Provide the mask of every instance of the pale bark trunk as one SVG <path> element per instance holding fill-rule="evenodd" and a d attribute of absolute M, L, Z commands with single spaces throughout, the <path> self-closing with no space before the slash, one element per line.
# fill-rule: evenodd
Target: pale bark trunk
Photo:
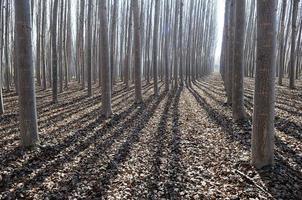
<path fill-rule="evenodd" d="M 111 77 L 109 59 L 109 45 L 108 30 L 107 13 L 106 2 L 104 1 L 100 1 L 100 10 L 99 8 L 100 16 L 101 34 L 100 41 L 101 39 L 101 49 L 100 53 L 101 61 L 101 65 L 102 85 L 101 83 L 102 91 L 102 115 L 103 115 L 107 118 L 112 114 L 111 99 Z"/>
<path fill-rule="evenodd" d="M 134 25 L 134 40 L 135 52 L 134 50 L 135 58 L 134 66 L 135 74 L 135 99 L 136 103 L 141 103 L 142 101 L 142 94 L 141 75 L 141 46 L 140 29 L 139 10 L 138 0 L 132 0 L 132 10 Z"/>
<path fill-rule="evenodd" d="M 0 115 L 2 115 L 4 112 L 3 94 L 2 91 L 2 62 L 0 62 Z M 2 53 L 3 43 L 1 38 L 0 41 L 1 39 L 0 54 L 1 54 L 0 57 L 0 61 L 2 60 Z M 2 14 L 2 10 L 1 8 L 0 11 L 0 19 L 1 17 L 0 21 L 3 22 L 3 20 Z M 3 3 L 2 0 L 0 0 L 0 6 L 2 9 L 2 3 Z M 3 32 L 1 29 L 1 34 L 2 38 L 3 38 Z M 3 27 L 3 23 L 2 24 L 1 26 Z"/>
<path fill-rule="evenodd" d="M 41 40 L 40 33 L 41 31 L 40 26 L 41 28 L 40 17 L 41 6 L 41 2 L 40 0 L 38 4 L 37 15 L 37 22 L 36 20 L 37 26 L 36 24 L 37 30 L 37 34 L 36 39 L 37 37 L 36 48 L 36 77 L 38 86 L 41 86 L 41 75 L 40 71 L 41 67 L 41 45 L 40 47 Z"/>
<path fill-rule="evenodd" d="M 92 96 L 92 62 L 91 64 L 92 55 L 91 57 L 92 51 L 91 39 L 92 35 L 91 34 L 92 30 L 91 21 L 92 15 L 91 17 L 92 4 L 92 0 L 89 0 L 88 3 L 88 19 L 86 36 L 87 38 L 87 76 L 88 88 L 87 93 L 88 91 L 88 96 Z"/>
<path fill-rule="evenodd" d="M 236 13 L 236 20 L 235 43 L 235 52 L 234 59 L 233 74 L 232 79 L 233 77 L 232 88 L 232 107 L 233 119 L 236 121 L 245 119 L 246 116 L 244 108 L 244 97 L 243 76 L 244 78 L 243 61 L 244 40 L 245 10 L 245 0 L 239 0 L 241 1 L 236 1 L 235 5 L 236 9 L 234 10 Z"/>
<path fill-rule="evenodd" d="M 184 81 L 183 72 L 183 57 L 182 44 L 183 40 L 182 38 L 183 32 L 182 34 L 183 30 L 183 0 L 180 0 L 180 12 L 179 29 L 179 46 L 178 44 L 179 48 L 179 53 L 178 55 L 180 60 L 179 61 L 180 65 L 178 66 L 180 66 L 179 70 L 180 76 L 180 83 L 182 87 Z"/>
<path fill-rule="evenodd" d="M 290 60 L 289 73 L 290 79 L 289 83 L 289 87 L 290 89 L 294 89 L 295 87 L 295 70 L 296 64 L 295 60 L 296 46 L 297 25 L 296 26 L 298 8 L 299 4 L 299 0 L 293 0 L 292 4 L 293 6 L 292 23 L 292 33 L 291 50 Z"/>
<path fill-rule="evenodd" d="M 58 101 L 58 91 L 57 78 L 58 74 L 57 67 L 58 69 L 57 62 L 57 23 L 57 18 L 58 4 L 58 0 L 55 0 L 54 3 L 53 8 L 52 33 L 52 75 L 53 73 L 52 80 L 52 87 L 53 99 L 53 103 L 57 103 Z"/>
<path fill-rule="evenodd" d="M 281 25 L 280 42 L 280 58 L 279 67 L 278 80 L 278 84 L 281 85 L 282 85 L 282 81 L 284 73 L 284 59 L 285 55 L 284 40 L 285 24 L 285 20 L 286 6 L 287 0 L 283 0 L 282 3 L 282 8 Z"/>
<path fill-rule="evenodd" d="M 276 48 L 276 22 L 277 0 L 258 0 L 257 3 L 257 61 L 255 84 L 253 121 L 252 142 L 252 163 L 256 168 L 260 168 L 271 165 L 273 164 L 274 146 L 274 122 L 275 110 L 274 112 L 275 104 L 275 80 Z"/>
<path fill-rule="evenodd" d="M 15 0 L 15 17 L 16 33 L 17 57 L 16 55 L 19 77 L 19 103 L 20 121 L 20 125 L 21 141 L 23 146 L 27 147 L 35 145 L 39 139 L 38 134 L 37 121 L 36 102 L 34 80 L 33 72 L 34 74 L 33 64 L 31 44 L 32 44 L 31 34 L 30 11 L 30 0 L 25 0 L 21 1 Z"/>
<path fill-rule="evenodd" d="M 155 0 L 155 9 L 154 22 L 154 26 L 153 43 L 153 59 L 152 57 L 153 63 L 153 72 L 154 90 L 154 94 L 157 95 L 158 95 L 158 39 L 159 21 L 159 16 L 160 4 L 159 0 Z"/>
<path fill-rule="evenodd" d="M 45 51 L 46 47 L 45 42 L 45 32 L 46 16 L 46 1 L 43 1 L 42 14 L 42 31 L 41 42 L 42 50 L 41 54 L 42 58 L 41 57 L 42 63 L 42 87 L 45 91 L 46 87 L 46 67 L 45 58 L 46 60 Z"/>

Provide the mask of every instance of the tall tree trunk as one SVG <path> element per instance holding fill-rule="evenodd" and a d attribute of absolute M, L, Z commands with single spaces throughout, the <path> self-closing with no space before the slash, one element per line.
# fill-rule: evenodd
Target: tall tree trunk
<path fill-rule="evenodd" d="M 175 3 L 175 15 L 174 32 L 173 44 L 174 52 L 174 87 L 176 88 L 178 85 L 178 78 L 179 58 L 179 49 L 177 48 L 178 44 L 177 41 L 178 23 L 179 15 L 179 0 L 177 0 Z"/>
<path fill-rule="evenodd" d="M 113 7 L 111 28 L 111 33 L 110 52 L 110 56 L 111 74 L 111 79 L 112 85 L 115 84 L 116 72 L 116 67 L 117 69 L 115 57 L 116 51 L 116 39 L 117 25 L 116 27 L 117 16 L 118 2 L 121 0 L 113 0 Z"/>
<path fill-rule="evenodd" d="M 0 49 L 0 114 L 1 116 L 4 112 L 3 94 L 2 91 L 2 57 L 3 39 L 2 39 L 0 39 L 1 44 Z M 3 17 L 2 9 L 0 9 L 0 19 L 1 17 L 0 21 L 3 22 L 3 18 L 2 15 Z M 3 28 L 1 28 L 1 34 L 2 38 L 3 38 Z M 0 8 L 2 8 L 2 5 L 3 1 L 1 0 L 0 1 Z M 3 27 L 3 24 L 5 23 L 2 23 L 1 27 Z"/>
<path fill-rule="evenodd" d="M 134 26 L 134 40 L 135 52 L 134 50 L 135 58 L 134 66 L 135 74 L 135 99 L 136 103 L 141 103 L 142 101 L 142 94 L 141 75 L 141 47 L 140 28 L 140 24 L 139 9 L 138 0 L 132 0 L 132 10 Z"/>
<path fill-rule="evenodd" d="M 179 59 L 180 66 L 179 70 L 180 76 L 180 83 L 182 87 L 184 81 L 183 74 L 183 55 L 182 46 L 183 38 L 182 40 L 183 24 L 183 0 L 180 0 L 180 12 L 179 29 L 179 42 L 178 40 L 179 44 L 179 54 L 178 54 L 180 61 Z"/>
<path fill-rule="evenodd" d="M 52 89 L 53 99 L 53 103 L 57 103 L 58 101 L 58 87 L 57 82 L 58 74 L 57 67 L 58 69 L 57 62 L 57 23 L 57 18 L 58 4 L 58 0 L 54 0 L 53 8 L 53 12 L 52 29 L 52 70 L 53 74 L 52 79 Z"/>
<path fill-rule="evenodd" d="M 130 70 L 131 56 L 131 49 L 132 31 L 132 20 L 133 14 L 132 16 L 131 8 L 130 8 L 128 28 L 127 39 L 127 48 L 125 58 L 125 62 L 124 81 L 127 89 L 129 89 Z"/>
<path fill-rule="evenodd" d="M 65 72 L 65 86 L 66 90 L 68 87 L 69 75 L 68 77 L 71 68 L 73 56 L 72 55 L 72 41 L 71 36 L 72 38 L 72 32 L 71 15 L 71 0 L 68 0 L 68 11 L 67 28 L 67 39 L 66 37 L 67 43 L 67 64 Z"/>
<path fill-rule="evenodd" d="M 227 86 L 228 84 L 227 91 L 227 104 L 230 105 L 232 104 L 233 78 L 234 59 L 235 41 L 235 21 L 236 23 L 235 16 L 236 12 L 235 7 L 235 0 L 229 0 L 231 1 L 229 15 L 228 35 L 228 61 L 226 77 L 227 79 Z"/>
<path fill-rule="evenodd" d="M 297 19 L 297 15 L 299 3 L 299 0 L 293 0 L 292 5 L 293 5 L 292 22 L 292 33 L 291 50 L 290 60 L 289 77 L 290 75 L 289 87 L 290 89 L 294 89 L 295 87 L 295 70 L 296 64 L 295 60 L 296 54 L 296 43 L 297 27 L 296 23 Z"/>
<path fill-rule="evenodd" d="M 5 75 L 6 91 L 9 92 L 10 90 L 10 74 L 9 57 L 9 24 L 10 13 L 9 6 L 10 1 L 8 0 L 6 2 L 6 16 L 5 33 L 5 62 L 6 66 Z"/>
<path fill-rule="evenodd" d="M 102 84 L 101 83 L 102 89 L 102 115 L 103 115 L 107 118 L 112 114 L 111 99 L 111 77 L 109 59 L 109 44 L 108 31 L 107 10 L 106 5 L 106 1 L 100 1 L 99 4 L 100 8 L 99 9 L 100 16 L 101 34 L 101 39 L 100 37 L 101 43 L 101 53 L 100 51 L 101 56 Z"/>
<path fill-rule="evenodd" d="M 235 42 L 235 50 L 233 71 L 232 96 L 232 108 L 233 118 L 235 121 L 242 120 L 246 117 L 246 114 L 244 108 L 244 94 L 243 79 L 244 75 L 243 62 L 244 40 L 245 20 L 245 0 L 235 1 L 235 5 L 236 19 Z"/>
<path fill-rule="evenodd" d="M 60 16 L 59 20 L 60 22 L 59 27 L 61 27 L 62 28 L 58 29 L 59 36 L 58 40 L 59 60 L 58 59 L 59 66 L 59 92 L 62 93 L 63 91 L 63 34 L 64 28 L 63 30 L 63 25 L 64 17 L 63 19 L 64 7 L 64 0 L 61 0 L 60 5 Z"/>
<path fill-rule="evenodd" d="M 46 16 L 46 1 L 43 1 L 42 16 L 42 33 L 41 42 L 42 50 L 41 54 L 42 58 L 42 87 L 44 91 L 46 88 L 46 67 L 45 58 L 46 60 L 45 51 L 46 47 L 45 42 L 45 32 Z"/>
<path fill-rule="evenodd" d="M 38 86 L 41 86 L 41 71 L 40 73 L 41 65 L 41 34 L 40 36 L 41 28 L 41 21 L 40 16 L 42 1 L 39 1 L 38 3 L 38 7 L 36 11 L 36 17 L 37 15 L 36 23 L 37 23 L 36 27 L 37 32 L 36 39 L 37 37 L 36 44 L 36 77 Z"/>
<path fill-rule="evenodd" d="M 87 35 L 87 73 L 88 91 L 88 96 L 91 96 L 92 94 L 92 65 L 91 61 L 92 57 L 92 49 L 91 40 L 92 34 L 91 36 L 92 28 L 91 21 L 92 15 L 91 17 L 92 4 L 92 0 L 89 0 L 88 3 L 88 19 L 86 37 Z"/>
<path fill-rule="evenodd" d="M 84 50 L 84 25 L 85 21 L 84 17 L 85 11 L 85 2 L 84 0 L 80 0 L 80 21 L 79 38 L 79 52 L 80 50 L 79 59 L 79 74 L 82 79 L 80 79 L 82 84 L 82 89 L 85 89 L 85 67 Z"/>
<path fill-rule="evenodd" d="M 252 163 L 256 168 L 260 168 L 271 165 L 273 164 L 274 138 L 275 94 L 275 80 L 276 48 L 276 22 L 277 0 L 257 0 L 257 61 L 255 82 L 254 105 L 253 120 L 252 143 Z"/>
<path fill-rule="evenodd" d="M 281 85 L 282 85 L 282 81 L 284 73 L 284 67 L 285 49 L 284 41 L 285 23 L 285 18 L 286 8 L 287 0 L 283 0 L 282 3 L 282 7 L 281 24 L 280 42 L 280 58 L 279 67 L 278 80 L 278 84 Z"/>
<path fill-rule="evenodd" d="M 159 18 L 160 4 L 159 0 L 155 0 L 155 5 L 154 22 L 154 26 L 153 43 L 153 72 L 154 90 L 154 94 L 157 95 L 158 95 L 158 36 L 159 22 Z"/>
<path fill-rule="evenodd" d="M 21 141 L 23 146 L 27 147 L 35 145 L 39 139 L 38 134 L 37 121 L 36 102 L 34 80 L 33 72 L 34 74 L 33 64 L 31 44 L 32 44 L 31 34 L 30 11 L 30 1 L 28 0 L 18 1 L 20 0 L 15 0 L 15 18 L 16 34 L 17 56 L 16 56 L 18 68 L 19 78 L 19 101 L 20 123 Z"/>

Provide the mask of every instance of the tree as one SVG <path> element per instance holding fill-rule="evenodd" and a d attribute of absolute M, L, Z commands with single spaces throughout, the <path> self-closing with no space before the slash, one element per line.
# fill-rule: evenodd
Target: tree
<path fill-rule="evenodd" d="M 117 28 L 116 24 L 117 20 L 117 10 L 119 6 L 119 4 L 118 4 L 120 0 L 113 0 L 113 8 L 111 20 L 111 27 L 110 44 L 110 56 L 111 74 L 111 84 L 115 83 L 116 71 L 116 62 L 115 58 L 116 50 L 116 38 Z"/>
<path fill-rule="evenodd" d="M 88 91 L 88 96 L 91 96 L 92 94 L 92 65 L 91 61 L 92 57 L 92 53 L 91 36 L 92 38 L 91 31 L 92 33 L 91 19 L 92 1 L 93 0 L 89 0 L 88 3 L 88 22 L 87 27 L 88 25 L 86 36 L 87 34 L 87 73 Z"/>
<path fill-rule="evenodd" d="M 175 17 L 174 32 L 174 36 L 173 40 L 174 44 L 173 43 L 174 53 L 174 87 L 176 88 L 178 85 L 178 75 L 179 59 L 178 54 L 179 56 L 179 52 L 177 48 L 178 45 L 177 40 L 178 27 L 179 11 L 179 0 L 177 0 L 175 4 Z"/>
<path fill-rule="evenodd" d="M 45 33 L 46 15 L 46 1 L 43 1 L 42 16 L 42 29 L 41 44 L 42 50 L 41 54 L 42 66 L 42 87 L 45 91 L 46 87 L 46 65 L 45 58 L 46 60 L 45 51 L 46 47 L 45 42 Z"/>
<path fill-rule="evenodd" d="M 60 15 L 59 20 L 60 22 L 59 27 L 61 27 L 62 28 L 58 29 L 58 55 L 59 61 L 58 59 L 59 69 L 59 92 L 62 93 L 63 91 L 63 31 L 66 31 L 63 29 L 63 25 L 64 17 L 63 19 L 64 7 L 64 1 L 62 0 L 60 2 Z"/>
<path fill-rule="evenodd" d="M 179 44 L 178 43 L 179 50 L 179 54 L 178 54 L 180 58 L 179 63 L 180 63 L 179 68 L 180 80 L 181 87 L 182 86 L 184 81 L 183 74 L 183 54 L 182 45 L 183 39 L 182 41 L 183 29 L 183 0 L 180 0 L 180 8 L 179 25 L 179 42 L 178 40 Z"/>
<path fill-rule="evenodd" d="M 4 112 L 3 94 L 2 91 L 2 73 L 1 75 L 2 67 L 2 61 L 1 63 L 2 57 L 2 41 L 0 38 L 1 42 L 1 48 L 0 55 L 1 53 L 0 58 L 1 58 L 0 63 L 1 66 L 0 71 L 0 114 L 1 116 Z M 3 4 L 2 0 L 0 0 L 0 13 L 1 23 L 2 21 L 2 2 Z M 2 25 L 3 27 L 3 22 Z M 2 29 L 1 32 L 2 33 Z M 4 34 L 0 34 L 2 35 Z"/>
<path fill-rule="evenodd" d="M 252 163 L 256 168 L 260 168 L 271 165 L 273 164 L 274 140 L 274 116 L 275 94 L 275 80 L 276 48 L 276 22 L 277 0 L 257 0 L 257 52 L 255 85 L 254 100 L 253 125 L 252 138 Z"/>
<path fill-rule="evenodd" d="M 57 36 L 56 38 L 57 32 L 57 18 L 58 4 L 58 0 L 54 0 L 53 8 L 52 31 L 52 69 L 53 74 L 52 81 L 52 89 L 53 99 L 53 103 L 57 103 L 58 101 L 58 91 L 57 78 L 58 74 L 57 67 L 58 69 L 57 62 Z"/>
<path fill-rule="evenodd" d="M 42 1 L 39 1 L 36 13 L 37 18 L 36 20 L 37 26 L 36 24 L 37 30 L 37 34 L 36 39 L 37 37 L 36 48 L 36 75 L 37 83 L 40 87 L 41 85 L 41 75 L 40 71 L 41 67 L 41 39 L 40 35 L 41 29 L 41 20 L 40 15 L 42 3 Z"/>
<path fill-rule="evenodd" d="M 284 42 L 285 22 L 285 18 L 286 8 L 287 0 L 283 0 L 282 2 L 282 6 L 281 23 L 280 40 L 280 60 L 279 65 L 278 84 L 281 85 L 282 85 L 282 82 L 284 70 L 284 56 L 285 58 L 284 52 L 285 54 L 284 45 L 285 47 Z"/>
<path fill-rule="evenodd" d="M 16 42 L 17 48 L 16 55 L 19 77 L 18 84 L 19 82 L 19 101 L 20 123 L 21 141 L 23 146 L 27 147 L 35 145 L 39 139 L 38 134 L 37 121 L 36 102 L 34 81 L 34 77 L 33 75 L 34 71 L 33 66 L 32 51 L 31 47 L 32 43 L 31 34 L 30 11 L 30 1 L 28 0 L 18 1 L 20 0 L 15 0 L 15 10 Z"/>
<path fill-rule="evenodd" d="M 292 19 L 292 41 L 291 45 L 292 45 L 291 49 L 290 62 L 289 74 L 290 78 L 289 87 L 290 89 L 294 89 L 295 87 L 295 70 L 296 64 L 295 60 L 296 54 L 296 44 L 297 28 L 297 24 L 296 26 L 298 8 L 299 4 L 299 0 L 293 0 L 292 4 L 293 8 Z"/>
<path fill-rule="evenodd" d="M 102 89 L 102 115 L 104 115 L 106 119 L 107 118 L 112 114 L 111 99 L 111 77 L 109 59 L 109 44 L 108 31 L 107 10 L 106 5 L 106 1 L 101 1 L 99 2 L 100 24 L 102 29 L 101 32 L 100 43 L 101 41 L 101 48 L 100 53 L 101 63 L 102 84 L 101 83 Z"/>
<path fill-rule="evenodd" d="M 234 46 L 235 38 L 235 17 L 236 12 L 235 7 L 235 0 L 229 0 L 230 2 L 229 12 L 228 27 L 228 58 L 228 63 L 226 72 L 227 90 L 227 104 L 230 105 L 232 104 L 232 100 L 233 84 L 233 75 L 234 61 L 234 56 L 235 44 Z"/>
<path fill-rule="evenodd" d="M 135 52 L 134 50 L 135 58 L 135 64 L 134 62 L 135 68 L 135 99 L 136 103 L 141 103 L 142 101 L 142 95 L 141 76 L 141 46 L 140 29 L 139 10 L 138 0 L 132 0 L 132 10 L 134 25 L 134 40 Z"/>
<path fill-rule="evenodd" d="M 160 5 L 159 0 L 155 0 L 155 7 L 154 20 L 153 45 L 153 72 L 154 90 L 154 94 L 157 95 L 158 95 L 158 38 L 159 20 L 159 15 Z"/>
<path fill-rule="evenodd" d="M 232 79 L 233 77 L 232 88 L 232 107 L 233 119 L 236 121 L 244 119 L 246 115 L 244 108 L 244 95 L 243 78 L 244 74 L 243 67 L 243 56 L 244 44 L 244 40 L 245 18 L 245 0 L 241 0 L 239 1 L 235 1 L 236 22 L 235 39 L 234 59 L 233 74 Z"/>
<path fill-rule="evenodd" d="M 129 20 L 127 31 L 128 29 L 127 38 L 127 44 L 126 53 L 125 64 L 124 77 L 124 81 L 126 85 L 126 88 L 129 89 L 129 85 L 130 67 L 131 49 L 132 31 L 132 15 L 131 11 L 129 15 L 128 13 L 128 22 Z"/>

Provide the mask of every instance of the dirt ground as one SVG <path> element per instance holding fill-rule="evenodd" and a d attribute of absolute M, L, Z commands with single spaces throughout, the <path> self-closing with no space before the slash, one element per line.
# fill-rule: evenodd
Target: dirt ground
<path fill-rule="evenodd" d="M 171 199 L 302 199 L 302 82 L 300 81 L 296 90 L 291 91 L 285 87 L 277 87 L 276 111 L 275 166 L 270 169 L 256 170 L 250 166 L 251 116 L 245 123 L 237 124 L 232 123 L 230 107 L 225 106 L 225 93 L 220 77 L 216 74 L 193 83 L 192 86 L 182 86 L 165 93 L 163 83 L 161 83 L 161 91 L 158 97 L 153 96 L 153 85 L 143 85 L 144 103 L 139 105 L 134 104 L 134 87 L 126 91 L 121 83 L 115 87 L 113 95 L 113 105 L 114 115 L 106 121 L 101 116 L 101 94 L 98 88 L 94 87 L 94 96 L 87 98 L 86 92 L 73 82 L 69 89 L 59 95 L 59 104 L 51 104 L 51 90 L 42 91 L 38 88 L 37 97 L 39 128 L 41 144 L 34 149 L 28 150 L 22 149 L 19 144 L 18 115 L 17 97 L 13 92 L 4 94 L 6 114 L 0 117 L 0 199 Z M 252 113 L 253 91 L 254 79 L 245 79 L 245 105 L 250 117 Z"/>

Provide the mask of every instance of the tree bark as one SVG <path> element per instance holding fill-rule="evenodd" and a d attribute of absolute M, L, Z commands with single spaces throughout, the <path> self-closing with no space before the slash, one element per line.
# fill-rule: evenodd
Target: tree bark
<path fill-rule="evenodd" d="M 89 0 L 88 3 L 88 19 L 86 37 L 87 35 L 87 73 L 88 91 L 88 95 L 89 97 L 92 96 L 92 62 L 91 64 L 92 55 L 91 57 L 92 51 L 92 47 L 91 43 L 92 31 L 91 20 L 92 0 Z"/>
<path fill-rule="evenodd" d="M 292 23 L 292 32 L 291 51 L 290 60 L 289 77 L 290 75 L 289 87 L 290 89 L 294 89 L 295 87 L 295 70 L 296 64 L 295 60 L 296 56 L 296 43 L 297 27 L 296 23 L 297 19 L 297 15 L 299 3 L 299 0 L 293 0 L 292 4 L 293 6 Z"/>
<path fill-rule="evenodd" d="M 136 103 L 141 103 L 142 101 L 142 94 L 141 75 L 141 47 L 140 28 L 140 24 L 139 9 L 138 0 L 132 0 L 132 11 L 134 23 L 134 38 L 135 52 L 134 50 L 135 58 L 135 64 L 134 68 L 135 72 L 135 99 Z"/>
<path fill-rule="evenodd" d="M 100 37 L 101 43 L 101 50 L 100 54 L 101 59 L 101 63 L 102 85 L 101 83 L 102 91 L 102 116 L 103 114 L 105 118 L 109 118 L 112 113 L 111 100 L 111 77 L 109 59 L 109 44 L 108 31 L 107 12 L 106 1 L 101 0 L 99 3 L 100 8 L 99 9 L 100 15 L 101 35 L 101 39 Z"/>
<path fill-rule="evenodd" d="M 245 119 L 246 115 L 244 107 L 244 92 L 243 79 L 244 75 L 243 62 L 244 41 L 245 19 L 245 0 L 235 1 L 235 5 L 236 19 L 235 42 L 235 50 L 233 71 L 232 96 L 232 108 L 233 118 L 236 122 L 237 121 Z"/>
<path fill-rule="evenodd" d="M 252 143 L 252 163 L 256 168 L 260 168 L 271 165 L 273 164 L 274 146 L 274 138 L 275 94 L 275 80 L 276 48 L 276 22 L 277 0 L 258 0 L 257 3 L 257 62 L 255 82 L 254 105 L 253 120 Z"/>
<path fill-rule="evenodd" d="M 57 82 L 58 74 L 57 67 L 58 69 L 57 62 L 57 18 L 58 4 L 58 0 L 54 0 L 53 8 L 53 12 L 52 29 L 52 70 L 53 74 L 52 79 L 52 89 L 53 99 L 53 103 L 57 103 L 58 101 L 58 86 Z"/>
<path fill-rule="evenodd" d="M 155 0 L 155 7 L 154 22 L 154 26 L 153 43 L 153 72 L 154 90 L 154 94 L 157 95 L 158 95 L 158 39 L 159 21 L 159 16 L 160 4 L 159 0 Z"/>
<path fill-rule="evenodd" d="M 35 145 L 39 141 L 37 123 L 36 101 L 35 92 L 34 77 L 33 72 L 34 74 L 33 64 L 31 44 L 32 44 L 31 34 L 30 11 L 30 1 L 28 0 L 18 1 L 20 0 L 15 0 L 15 17 L 16 35 L 17 55 L 16 55 L 19 77 L 19 103 L 20 121 L 20 125 L 21 141 L 23 146 L 27 147 Z"/>
<path fill-rule="evenodd" d="M 278 79 L 278 84 L 281 85 L 282 85 L 282 81 L 284 73 L 284 60 L 285 54 L 284 41 L 285 23 L 285 18 L 286 8 L 287 0 L 283 0 L 282 3 L 282 7 L 281 24 L 280 42 L 280 57 Z"/>

